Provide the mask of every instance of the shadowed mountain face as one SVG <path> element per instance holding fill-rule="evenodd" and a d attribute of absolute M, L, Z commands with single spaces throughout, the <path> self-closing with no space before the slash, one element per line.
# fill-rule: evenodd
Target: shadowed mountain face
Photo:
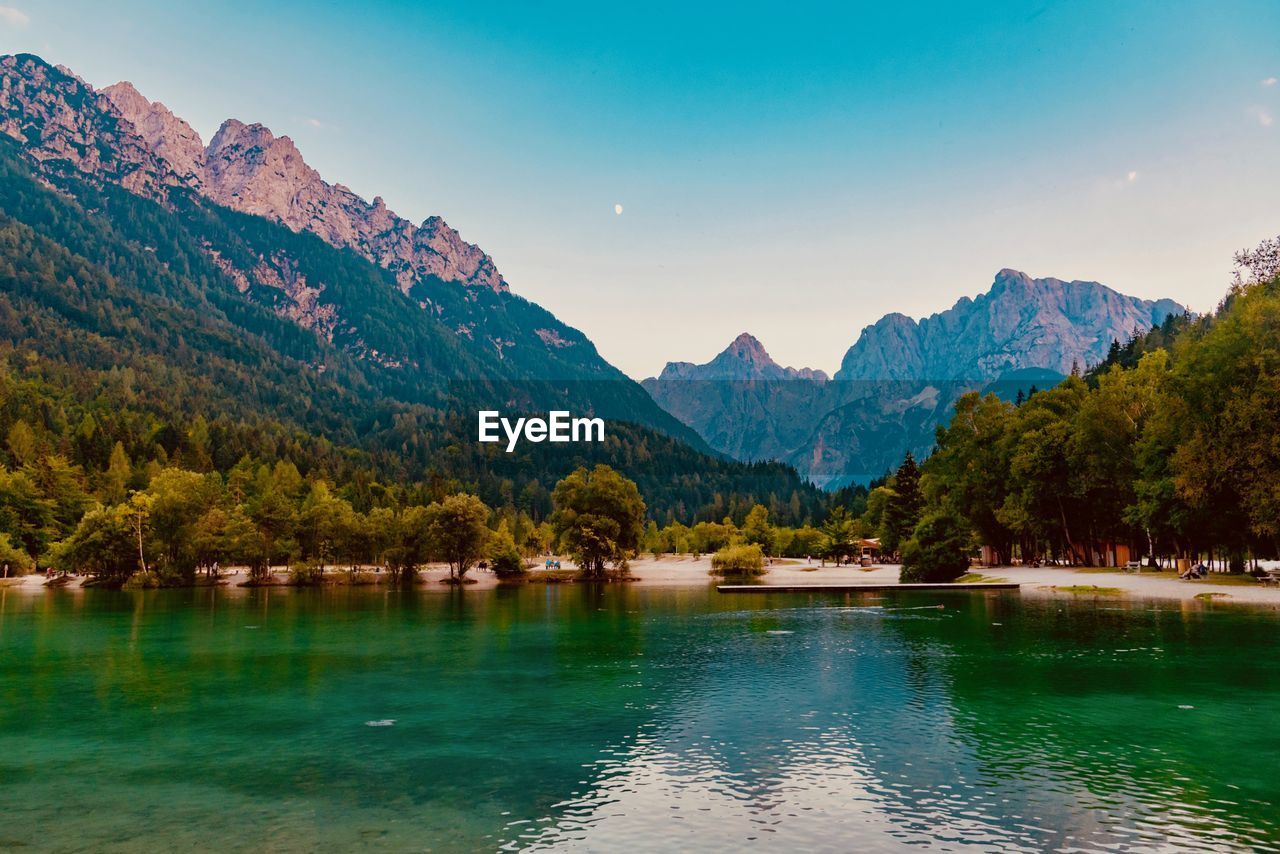
<path fill-rule="evenodd" d="M 669 363 L 658 378 L 645 379 L 642 384 L 660 404 L 698 432 L 714 448 L 741 460 L 785 459 L 806 442 L 814 427 L 813 417 L 827 399 L 826 390 L 829 380 L 825 372 L 778 366 L 755 337 L 744 333 L 707 364 Z"/>
<path fill-rule="evenodd" d="M 741 459 L 785 460 L 817 483 L 832 487 L 869 480 L 896 466 L 907 450 L 921 457 L 931 450 L 935 428 L 948 420 L 956 399 L 968 390 L 988 390 L 1012 398 L 1019 389 L 1051 386 L 1074 368 L 1102 362 L 1113 339 L 1122 341 L 1186 309 L 1171 300 L 1150 301 L 1126 296 L 1097 283 L 1034 278 L 1009 269 L 999 271 L 990 290 L 974 299 L 963 298 L 948 310 L 918 321 L 893 313 L 865 329 L 844 357 L 840 370 L 830 380 L 821 371 L 778 367 L 755 338 L 745 334 L 705 366 L 670 362 L 660 375 L 642 383 L 656 401 L 700 433 L 713 447 Z"/>

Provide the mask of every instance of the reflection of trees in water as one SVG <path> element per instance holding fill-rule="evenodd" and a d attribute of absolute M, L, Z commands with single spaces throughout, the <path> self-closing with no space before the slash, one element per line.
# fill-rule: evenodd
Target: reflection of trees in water
<path fill-rule="evenodd" d="M 584 585 L 494 591 L 357 589 L 95 592 L 32 599 L 43 612 L 17 653 L 32 670 L 36 694 L 7 706 L 25 720 L 55 720 L 72 756 L 101 739 L 110 755 L 132 756 L 154 781 L 196 779 L 211 791 L 221 788 L 254 799 L 309 798 L 336 811 L 395 805 L 420 812 L 425 807 L 479 812 L 535 809 L 541 813 L 574 787 L 601 747 L 637 730 L 648 712 L 639 697 L 632 663 L 642 659 L 648 623 L 635 617 L 635 595 L 623 588 L 605 594 Z M 364 727 L 365 720 L 396 720 L 386 731 Z M 86 696 L 79 674 L 87 675 L 93 694 Z"/>
<path fill-rule="evenodd" d="M 977 595 L 947 606 L 954 619 L 929 639 L 947 644 L 951 654 L 935 662 L 950 686 L 954 735 L 971 750 L 981 775 L 997 783 L 1008 810 L 1023 817 L 1044 816 L 1044 826 L 1061 829 L 1052 838 L 1053 844 L 1121 838 L 1137 843 L 1273 845 L 1280 839 L 1273 809 L 1274 758 L 1278 736 L 1258 738 L 1240 727 L 1259 702 L 1279 713 L 1273 678 L 1263 662 L 1280 651 L 1272 615 L 1247 617 L 1247 612 L 1186 610 L 1173 603 L 1134 605 Z M 909 638 L 919 627 L 901 623 L 893 627 Z"/>
<path fill-rule="evenodd" d="M 829 844 L 833 833 L 903 841 L 935 840 L 1036 849 L 1074 842 L 1144 841 L 1135 831 L 1163 805 L 1173 834 L 1196 821 L 1236 846 L 1275 842 L 1269 760 L 1276 737 L 1239 730 L 1246 706 L 1277 719 L 1275 682 L 1264 666 L 1278 651 L 1273 618 L 1232 618 L 1234 612 L 1110 610 L 1089 604 L 982 595 L 872 599 L 718 596 L 699 588 L 530 585 L 497 591 L 363 589 L 104 592 L 30 598 L 31 619 L 2 623 L 7 647 L 23 661 L 22 694 L 0 681 L 5 720 L 57 719 L 56 751 L 111 767 L 97 770 L 139 783 L 183 781 L 235 796 L 221 802 L 280 802 L 315 811 L 317 823 L 381 822 L 388 811 L 430 838 L 472 843 L 514 819 L 554 818 L 543 843 L 585 832 L 593 842 L 638 843 L 626 834 L 648 826 L 655 846 L 679 816 L 690 829 L 740 841 L 762 826 L 796 846 Z M 1241 785 L 1240 805 L 1221 805 L 1223 782 Z M 365 720 L 395 719 L 395 726 L 371 730 Z"/>
<path fill-rule="evenodd" d="M 748 821 L 783 822 L 775 839 L 798 835 L 795 822 L 814 828 L 846 827 L 852 814 L 861 830 L 894 838 L 1042 849 L 1086 843 L 1202 844 L 1219 833 L 1236 844 L 1256 844 L 1272 834 L 1271 820 L 1252 808 L 1208 815 L 1223 802 L 1204 800 L 1205 810 L 1178 811 L 1169 794 L 1192 806 L 1218 773 L 1178 780 L 1188 767 L 1162 760 L 1159 752 L 1133 756 L 1151 742 L 1127 742 L 1114 724 L 1125 716 L 1124 694 L 1168 695 L 1179 679 L 1161 667 L 1122 658 L 1099 669 L 1098 656 L 1136 646 L 1136 638 L 1169 645 L 1197 643 L 1200 631 L 1177 614 L 1102 610 L 1091 603 L 1034 602 L 999 595 L 933 597 L 945 610 L 893 610 L 921 600 L 907 596 L 887 601 L 885 611 L 856 608 L 750 608 L 763 600 L 736 600 L 744 611 L 667 624 L 650 645 L 650 665 L 674 672 L 681 685 L 651 721 L 597 762 L 589 785 L 578 789 L 557 812 L 557 825 L 523 838 L 548 845 L 583 834 L 595 844 L 620 843 L 634 830 L 634 814 L 679 808 L 679 803 L 718 817 L 723 838 Z M 1065 688 L 1094 698 L 1086 708 L 1064 715 L 1055 707 Z M 1171 809 L 1158 814 L 1159 826 L 1143 822 L 1159 795 Z M 1147 732 L 1163 743 L 1170 733 Z"/>
<path fill-rule="evenodd" d="M 852 824 L 869 831 L 919 840 L 935 835 L 986 845 L 997 839 L 1031 846 L 1030 835 L 1012 828 L 1000 828 L 976 812 L 953 821 L 951 831 L 940 830 L 956 804 L 948 805 L 946 788 L 978 776 L 970 747 L 951 737 L 947 674 L 937 663 L 949 649 L 925 636 L 905 644 L 897 625 L 932 625 L 948 618 L 940 612 L 841 607 L 749 608 L 764 601 L 738 598 L 734 606 L 749 609 L 668 622 L 661 639 L 650 645 L 650 665 L 678 673 L 681 686 L 646 729 L 609 751 L 612 758 L 601 763 L 590 786 L 574 793 L 555 827 L 527 837 L 548 845 L 582 832 L 595 844 L 621 843 L 633 816 L 613 816 L 615 798 L 637 813 L 686 808 L 716 815 L 724 839 L 750 830 L 754 821 L 785 823 L 773 831 L 795 842 L 820 840 L 836 826 Z"/>

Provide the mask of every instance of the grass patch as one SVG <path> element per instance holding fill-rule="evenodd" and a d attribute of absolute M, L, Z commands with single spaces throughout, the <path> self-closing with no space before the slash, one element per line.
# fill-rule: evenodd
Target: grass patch
<path fill-rule="evenodd" d="M 570 570 L 563 569 L 559 570 L 536 570 L 529 573 L 527 581 L 535 583 L 570 583 L 578 580 L 579 574 L 578 570 L 568 569 Z"/>
<path fill-rule="evenodd" d="M 975 573 L 969 572 L 957 579 L 957 583 L 1008 583 L 1008 579 L 1001 577 L 986 576 L 980 573 Z"/>
<path fill-rule="evenodd" d="M 1195 600 L 1208 601 L 1212 601 L 1218 598 L 1230 598 L 1230 594 L 1214 591 L 1212 592 L 1205 592 L 1199 593 L 1194 596 Z"/>
<path fill-rule="evenodd" d="M 1070 586 L 1053 586 L 1054 590 L 1075 595 L 1112 596 L 1125 596 L 1127 592 L 1119 588 L 1109 587 L 1101 587 L 1093 585 L 1074 585 Z"/>
<path fill-rule="evenodd" d="M 1251 576 L 1247 574 L 1220 573 L 1214 572 L 1201 579 L 1192 579 L 1195 583 L 1229 586 L 1243 586 L 1252 587 L 1259 586 L 1259 582 Z M 1163 570 L 1159 572 L 1143 572 L 1144 576 L 1177 580 L 1179 576 L 1177 570 Z"/>

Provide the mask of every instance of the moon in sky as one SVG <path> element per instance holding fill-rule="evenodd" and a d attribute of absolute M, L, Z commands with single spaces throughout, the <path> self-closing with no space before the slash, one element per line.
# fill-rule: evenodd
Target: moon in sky
<path fill-rule="evenodd" d="M 620 204 L 614 204 L 614 210 L 616 215 L 621 215 L 623 211 L 623 206 Z"/>

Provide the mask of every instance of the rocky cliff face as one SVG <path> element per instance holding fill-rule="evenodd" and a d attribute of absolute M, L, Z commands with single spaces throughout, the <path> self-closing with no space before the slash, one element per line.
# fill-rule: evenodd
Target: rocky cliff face
<path fill-rule="evenodd" d="M 1112 340 L 1126 341 L 1136 331 L 1144 331 L 1185 308 L 1171 300 L 1152 301 L 1126 296 L 1096 282 L 1037 279 L 1006 268 L 998 273 L 990 290 L 974 299 L 962 298 L 950 309 L 917 322 L 900 314 L 890 314 L 865 329 L 844 358 L 836 379 L 857 380 L 991 380 L 1011 370 L 1034 367 L 1069 373 L 1074 363 L 1082 368 L 1102 361 Z"/>
<path fill-rule="evenodd" d="M 935 427 L 946 422 L 959 395 L 974 389 L 987 389 L 1013 396 L 1019 388 L 1048 387 L 1078 364 L 1082 369 L 1103 360 L 1112 340 L 1123 341 L 1185 308 L 1170 300 L 1149 301 L 1126 296 L 1097 283 L 1039 279 L 1008 269 L 1000 271 L 988 292 L 918 322 L 900 314 L 889 314 L 865 329 L 844 358 L 840 371 L 830 380 L 820 371 L 785 369 L 773 362 L 756 339 L 745 333 L 708 364 L 669 363 L 660 375 L 642 383 L 658 403 L 701 434 L 714 448 L 742 460 L 775 459 L 788 462 L 816 483 L 833 487 L 877 477 L 898 464 L 907 450 L 923 458 L 932 447 Z"/>
<path fill-rule="evenodd" d="M 127 81 L 103 89 L 117 111 L 135 127 L 154 153 L 191 187 L 219 204 L 242 212 L 272 218 L 296 231 L 312 232 L 334 246 L 349 248 L 392 272 L 406 294 L 416 283 L 437 279 L 504 291 L 508 287 L 488 254 L 464 240 L 439 217 L 429 217 L 419 227 L 389 211 L 380 196 L 369 203 L 341 184 L 329 184 L 306 162 L 289 136 L 277 137 L 265 126 L 227 119 L 205 148 L 195 130 L 161 104 L 147 100 Z"/>
<path fill-rule="evenodd" d="M 138 136 L 131 124 L 113 109 L 111 101 L 65 69 L 53 67 L 32 55 L 0 56 L 0 132 L 17 141 L 44 170 L 53 173 L 70 170 L 90 175 L 149 198 L 163 198 L 169 188 L 183 186 L 183 180 Z"/>
<path fill-rule="evenodd" d="M 186 122 L 175 115 L 162 103 L 149 101 L 128 81 L 104 88 L 101 94 L 106 96 L 119 113 L 131 123 L 137 133 L 156 156 L 185 184 L 199 191 L 204 190 L 205 148 L 198 133 Z"/>
<path fill-rule="evenodd" d="M 48 169 L 73 169 L 160 201 L 171 188 L 186 188 L 234 210 L 271 218 L 298 232 L 312 232 L 334 246 L 351 249 L 392 272 L 402 291 L 438 280 L 505 292 L 509 288 L 490 257 L 435 215 L 417 226 L 390 211 L 380 197 L 369 203 L 344 186 L 327 182 L 304 161 L 290 137 L 277 137 L 265 126 L 227 119 L 206 148 L 196 130 L 161 103 L 150 101 L 126 80 L 98 91 L 65 69 L 54 68 L 32 54 L 0 57 L 0 131 L 18 141 Z"/>

